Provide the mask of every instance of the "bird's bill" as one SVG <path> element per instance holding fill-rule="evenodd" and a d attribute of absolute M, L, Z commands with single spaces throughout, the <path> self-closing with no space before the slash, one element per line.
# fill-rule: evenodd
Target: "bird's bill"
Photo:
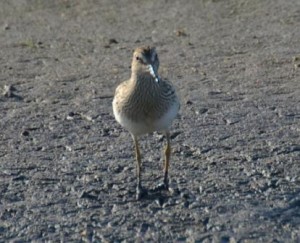
<path fill-rule="evenodd" d="M 150 63 L 148 66 L 150 73 L 158 84 L 159 81 L 159 78 L 155 71 L 154 70 L 152 65 Z"/>

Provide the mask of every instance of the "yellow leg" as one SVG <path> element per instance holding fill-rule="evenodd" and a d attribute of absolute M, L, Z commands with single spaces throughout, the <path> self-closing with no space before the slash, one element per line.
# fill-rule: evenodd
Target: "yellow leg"
<path fill-rule="evenodd" d="M 168 188 L 168 176 L 169 164 L 171 151 L 170 138 L 170 133 L 168 132 L 166 132 L 166 136 L 167 142 L 165 148 L 165 152 L 164 169 L 164 185 L 167 190 Z"/>
<path fill-rule="evenodd" d="M 138 140 L 136 136 L 132 135 L 134 141 L 135 149 L 135 155 L 137 163 L 136 166 L 137 185 L 136 192 L 136 198 L 139 199 L 145 194 L 145 192 L 142 187 L 141 184 L 141 157 L 139 147 Z"/>

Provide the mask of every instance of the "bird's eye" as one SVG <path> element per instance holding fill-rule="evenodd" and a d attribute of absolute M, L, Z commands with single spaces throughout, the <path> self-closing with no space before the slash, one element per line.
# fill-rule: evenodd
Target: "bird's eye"
<path fill-rule="evenodd" d="M 143 57 L 137 56 L 136 55 L 135 59 L 142 64 L 144 64 L 144 60 L 141 58 Z"/>

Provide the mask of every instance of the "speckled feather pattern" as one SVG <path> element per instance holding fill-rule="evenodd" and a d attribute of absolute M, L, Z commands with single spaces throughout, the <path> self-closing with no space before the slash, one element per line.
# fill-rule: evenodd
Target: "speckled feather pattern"
<path fill-rule="evenodd" d="M 173 86 L 169 81 L 161 79 L 157 82 L 151 73 L 146 71 L 140 71 L 138 69 L 137 73 L 132 73 L 131 79 L 124 82 L 119 85 L 116 90 L 113 105 L 114 113 L 116 120 L 130 132 L 136 135 L 156 131 L 162 131 L 167 130 L 176 116 L 180 107 L 177 95 Z"/>

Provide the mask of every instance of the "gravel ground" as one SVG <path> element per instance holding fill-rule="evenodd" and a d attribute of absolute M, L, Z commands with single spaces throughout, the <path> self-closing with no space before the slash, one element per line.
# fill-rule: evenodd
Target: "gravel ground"
<path fill-rule="evenodd" d="M 300 237 L 300 74 L 300 0 L 201 0 L 179 1 L 55 0 L 51 1 L 33 0 L 1 0 L 0 17 L 0 129 L 0 241 L 27 242 L 31 241 L 96 242 L 145 242 L 300 242 Z M 131 136 L 114 121 L 111 104 L 115 87 L 122 81 L 129 78 L 131 57 L 133 48 L 147 44 L 156 45 L 161 62 L 160 75 L 174 82 L 181 97 L 181 112 L 173 125 L 172 141 L 173 149 L 170 174 L 172 192 L 152 193 L 140 202 L 135 200 L 135 164 Z M 152 189 L 162 178 L 162 135 L 156 134 L 144 137 L 141 141 L 145 186 Z"/>

